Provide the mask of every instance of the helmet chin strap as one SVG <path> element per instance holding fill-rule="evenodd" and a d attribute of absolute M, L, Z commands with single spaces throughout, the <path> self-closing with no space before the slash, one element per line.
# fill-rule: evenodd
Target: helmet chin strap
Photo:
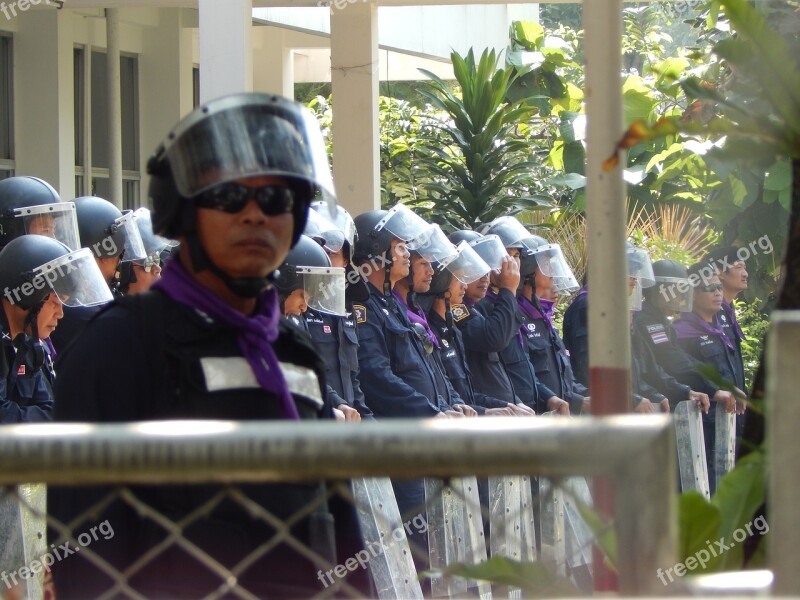
<path fill-rule="evenodd" d="M 23 362 L 34 372 L 40 368 L 45 362 L 45 351 L 42 343 L 39 338 L 38 325 L 38 315 L 43 304 L 41 303 L 31 308 L 27 315 L 23 324 L 23 332 L 17 335 L 13 341 L 13 343 L 18 352 L 24 357 Z M 31 332 L 30 336 L 26 332 L 30 326 Z"/>

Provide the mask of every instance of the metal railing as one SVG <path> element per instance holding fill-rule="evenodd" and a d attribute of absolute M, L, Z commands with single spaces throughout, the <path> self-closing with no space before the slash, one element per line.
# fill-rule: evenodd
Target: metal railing
<path fill-rule="evenodd" d="M 2 426 L 0 430 L 0 485 L 13 486 L 29 481 L 55 485 L 164 484 L 306 482 L 368 478 L 444 478 L 446 485 L 427 484 L 441 506 L 475 507 L 475 493 L 462 483 L 488 477 L 496 483 L 502 476 L 537 476 L 549 478 L 554 488 L 582 476 L 609 478 L 617 486 L 614 526 L 617 536 L 619 582 L 622 595 L 643 595 L 665 591 L 655 574 L 658 567 L 675 563 L 676 455 L 672 420 L 668 417 L 632 415 L 589 419 L 476 419 L 459 422 L 415 421 L 388 421 L 362 424 L 180 421 L 136 423 L 124 425 L 61 424 Z M 219 590 L 253 598 L 236 584 L 238 570 L 224 568 L 180 538 L 186 523 L 175 523 L 153 510 L 124 487 L 114 497 L 155 521 L 169 533 L 168 544 L 178 544 L 214 570 L 226 582 Z M 329 563 L 291 537 L 290 528 L 232 487 L 220 498 L 209 498 L 209 503 L 232 500 L 264 522 L 321 569 Z M 436 550 L 445 562 L 462 557 L 483 560 L 476 539 L 492 554 L 492 543 L 484 542 L 481 528 L 465 519 L 472 543 L 448 549 L 443 544 Z M 125 573 L 109 573 L 118 591 L 131 597 L 142 597 L 127 585 L 130 569 Z M 78 542 L 76 531 L 48 516 L 49 527 Z M 578 566 L 589 549 L 574 544 L 564 550 Z M 358 486 L 337 486 L 349 501 L 358 500 Z M 322 597 L 339 589 L 354 594 L 344 581 L 322 591 Z M 387 531 L 391 524 L 377 520 L 374 532 Z M 577 513 L 562 497 L 562 511 Z M 539 545 L 544 556 L 549 541 L 542 538 Z M 428 519 L 436 514 L 431 504 L 427 503 Z M 573 518 L 571 528 L 584 527 Z M 482 597 L 488 597 L 485 588 L 477 588 Z M 313 510 L 297 506 L 298 514 Z M 434 583 L 434 591 L 449 590 Z"/>

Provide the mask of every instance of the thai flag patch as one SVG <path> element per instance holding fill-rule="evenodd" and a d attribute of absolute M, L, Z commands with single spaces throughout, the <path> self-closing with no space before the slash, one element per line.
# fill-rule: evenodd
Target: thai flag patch
<path fill-rule="evenodd" d="M 663 330 L 659 332 L 651 333 L 651 338 L 654 344 L 666 343 L 670 340 Z"/>

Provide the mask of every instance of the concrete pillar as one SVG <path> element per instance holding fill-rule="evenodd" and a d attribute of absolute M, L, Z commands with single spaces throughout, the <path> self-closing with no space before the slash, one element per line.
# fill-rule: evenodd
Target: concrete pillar
<path fill-rule="evenodd" d="M 143 51 L 139 58 L 141 107 L 157 107 L 157 110 L 140 110 L 140 160 L 142 179 L 140 198 L 142 205 L 146 205 L 149 178 L 146 173 L 147 160 L 165 138 L 169 130 L 184 116 L 193 109 L 193 86 L 192 31 L 197 24 L 193 17 L 193 11 L 173 8 L 161 8 L 158 17 L 158 27 L 144 29 Z"/>
<path fill-rule="evenodd" d="M 200 102 L 204 103 L 220 96 L 253 90 L 253 81 L 251 32 L 252 28 L 252 0 L 199 0 Z"/>
<path fill-rule="evenodd" d="M 119 9 L 113 8 L 105 8 L 106 24 L 107 56 L 106 67 L 108 119 L 107 127 L 108 147 L 109 195 L 108 200 L 121 209 L 123 205 L 122 166 L 122 128 L 120 76 L 121 70 L 120 62 L 119 15 Z"/>
<path fill-rule="evenodd" d="M 284 29 L 273 27 L 258 27 L 253 30 L 253 63 L 254 67 L 253 78 L 253 89 L 260 92 L 276 94 L 292 99 L 294 98 L 294 57 L 292 48 L 286 46 L 286 37 Z"/>
<path fill-rule="evenodd" d="M 767 383 L 766 400 L 768 457 L 770 474 L 767 493 L 768 503 L 769 546 L 767 550 L 774 577 L 772 596 L 795 596 L 800 588 L 800 571 L 797 567 L 796 554 L 797 550 L 796 533 L 800 524 L 800 514 L 797 509 L 797 499 L 800 492 L 800 472 L 797 467 L 797 458 L 800 453 L 800 445 L 797 434 L 797 420 L 800 416 L 800 403 L 796 402 L 797 392 L 800 387 L 800 373 L 797 368 L 797 349 L 800 342 L 800 310 L 773 312 L 771 328 L 767 341 Z"/>
<path fill-rule="evenodd" d="M 622 174 L 625 156 L 612 171 L 604 171 L 602 164 L 612 154 L 623 132 L 622 116 L 621 69 L 622 1 L 618 0 L 586 0 L 583 5 L 583 19 L 585 34 L 587 129 L 587 241 L 592 258 L 589 262 L 589 307 L 588 312 L 589 334 L 590 385 L 593 414 L 602 415 L 628 412 L 630 404 L 630 354 L 629 317 L 627 303 L 627 267 L 625 253 L 625 189 Z M 602 516 L 612 517 L 615 504 L 613 484 L 604 479 L 595 479 L 595 507 Z M 601 552 L 595 549 L 594 562 L 595 591 L 611 591 L 617 588 L 617 578 L 604 565 Z"/>
<path fill-rule="evenodd" d="M 68 11 L 54 10 L 30 10 L 20 15 L 18 32 L 14 37 L 14 83 L 16 175 L 36 175 L 49 182 L 65 200 L 73 198 L 75 189 L 73 59 L 72 16 Z"/>
<path fill-rule="evenodd" d="M 339 202 L 354 215 L 380 207 L 380 182 L 378 100 L 378 50 L 377 5 L 365 2 L 349 4 L 345 9 L 331 11 L 331 69 L 333 116 L 333 175 Z"/>

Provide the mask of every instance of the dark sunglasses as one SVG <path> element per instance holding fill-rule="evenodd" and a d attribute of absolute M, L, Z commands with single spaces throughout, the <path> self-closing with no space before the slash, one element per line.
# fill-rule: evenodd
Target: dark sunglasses
<path fill-rule="evenodd" d="M 202 193 L 195 198 L 195 205 L 202 208 L 218 210 L 232 214 L 241 212 L 251 199 L 256 201 L 261 211 L 267 216 L 276 216 L 291 212 L 294 207 L 294 192 L 286 186 L 267 186 L 254 188 L 235 183 L 226 183 L 214 187 Z"/>
<path fill-rule="evenodd" d="M 722 283 L 716 283 L 714 284 L 710 284 L 699 286 L 699 289 L 704 292 L 711 292 L 720 291 L 724 288 Z"/>

